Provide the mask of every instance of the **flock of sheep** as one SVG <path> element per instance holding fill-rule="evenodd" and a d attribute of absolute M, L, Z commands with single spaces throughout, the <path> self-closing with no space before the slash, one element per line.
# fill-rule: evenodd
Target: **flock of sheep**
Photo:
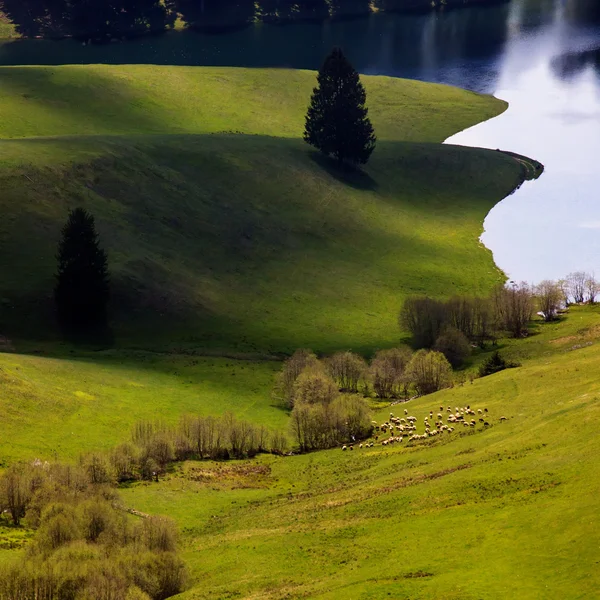
<path fill-rule="evenodd" d="M 404 417 L 397 417 L 391 412 L 389 420 L 381 424 L 373 420 L 374 435 L 375 441 L 379 443 L 379 438 L 382 433 L 384 437 L 380 444 L 384 446 L 396 443 L 401 443 L 405 438 L 410 442 L 422 440 L 441 435 L 445 432 L 449 434 L 461 425 L 466 428 L 474 428 L 478 425 L 476 419 L 471 417 L 477 417 L 484 428 L 489 426 L 487 407 L 476 411 L 468 405 L 464 407 L 455 407 L 454 411 L 450 406 L 445 410 L 447 425 L 444 421 L 444 407 L 440 406 L 435 419 L 433 411 L 429 411 L 429 416 L 424 416 L 424 434 L 417 433 L 417 418 L 408 414 L 408 410 L 404 409 Z M 359 443 L 358 448 L 373 447 L 375 442 Z M 355 449 L 353 444 L 342 445 L 342 451 Z M 501 416 L 500 422 L 506 421 L 506 417 Z"/>

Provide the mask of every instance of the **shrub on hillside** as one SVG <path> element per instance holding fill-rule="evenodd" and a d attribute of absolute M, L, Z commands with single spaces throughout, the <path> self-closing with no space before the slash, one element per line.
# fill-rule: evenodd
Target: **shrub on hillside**
<path fill-rule="evenodd" d="M 402 328 L 410 332 L 414 348 L 418 349 L 423 348 L 431 348 L 440 334 L 447 320 L 445 307 L 443 302 L 426 297 L 408 297 L 404 303 L 399 317 L 399 321 Z"/>
<path fill-rule="evenodd" d="M 499 351 L 495 351 L 479 368 L 479 375 L 482 377 L 496 373 L 509 368 L 513 368 L 519 365 L 516 363 L 507 361 L 500 355 Z"/>
<path fill-rule="evenodd" d="M 437 339 L 434 346 L 435 350 L 442 353 L 446 358 L 453 368 L 457 368 L 463 365 L 465 361 L 471 353 L 471 348 L 468 340 L 465 334 L 453 327 L 447 327 Z"/>
<path fill-rule="evenodd" d="M 177 539 L 174 525 L 165 519 L 153 517 L 134 522 L 120 509 L 118 500 L 113 490 L 101 483 L 90 483 L 89 474 L 84 466 L 51 465 L 37 461 L 32 465 L 20 468 L 19 473 L 27 481 L 29 493 L 24 505 L 25 519 L 28 525 L 36 530 L 27 552 L 17 563 L 0 563 L 0 600 L 35 600 L 41 598 L 96 600 L 101 597 L 116 600 L 162 600 L 184 591 L 187 576 L 185 565 L 177 553 Z M 8 490 L 5 473 L 0 480 L 0 489 Z"/>
<path fill-rule="evenodd" d="M 451 385 L 452 381 L 452 369 L 450 364 L 442 353 L 435 351 L 419 350 L 412 358 L 407 368 L 407 373 L 409 378 L 419 395 L 424 395 L 436 392 Z"/>
<path fill-rule="evenodd" d="M 294 384 L 294 406 L 296 403 L 311 404 L 325 404 L 329 403 L 337 397 L 339 393 L 338 387 L 332 378 L 322 370 L 309 367 L 303 371 Z"/>
<path fill-rule="evenodd" d="M 367 363 L 363 358 L 351 352 L 338 352 L 325 361 L 330 376 L 337 382 L 340 391 L 350 392 L 355 393 L 359 391 L 359 386 L 367 371 Z"/>
<path fill-rule="evenodd" d="M 311 350 L 305 349 L 297 349 L 293 355 L 284 362 L 282 371 L 278 376 L 276 381 L 275 392 L 285 403 L 289 408 L 293 408 L 294 400 L 294 387 L 297 379 L 304 370 L 310 367 L 316 367 L 319 362 L 316 356 Z"/>
<path fill-rule="evenodd" d="M 339 396 L 334 402 L 310 404 L 300 402 L 296 403 L 291 415 L 290 430 L 301 452 L 332 447 L 340 443 L 349 442 L 368 437 L 371 431 L 370 414 L 365 400 L 357 396 Z"/>
<path fill-rule="evenodd" d="M 408 384 L 405 374 L 406 369 L 411 357 L 411 352 L 406 348 L 394 348 L 377 352 L 371 363 L 369 375 L 374 391 L 379 398 L 396 398 L 406 395 Z"/>

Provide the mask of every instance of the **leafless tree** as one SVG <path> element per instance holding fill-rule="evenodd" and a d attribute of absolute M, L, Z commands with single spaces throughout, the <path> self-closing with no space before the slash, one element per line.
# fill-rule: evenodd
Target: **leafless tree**
<path fill-rule="evenodd" d="M 412 358 L 407 368 L 407 374 L 413 384 L 419 395 L 429 394 L 450 386 L 452 379 L 452 369 L 450 364 L 443 354 L 435 351 L 419 350 Z"/>
<path fill-rule="evenodd" d="M 316 367 L 319 362 L 316 356 L 311 350 L 305 349 L 297 349 L 292 356 L 285 361 L 282 371 L 279 375 L 275 391 L 285 402 L 292 409 L 294 402 L 294 388 L 296 381 L 302 372 L 309 367 Z"/>
<path fill-rule="evenodd" d="M 439 335 L 445 323 L 446 317 L 444 303 L 427 297 L 409 297 L 405 301 L 399 316 L 399 322 L 401 327 L 411 333 L 413 344 L 415 348 L 431 348 Z"/>
<path fill-rule="evenodd" d="M 495 308 L 495 313 L 499 328 L 509 331 L 515 337 L 521 337 L 527 333 L 527 326 L 533 315 L 533 296 L 530 286 L 524 282 L 519 283 L 521 284 L 512 283 L 506 286 L 498 286 L 494 291 L 493 296 L 493 300 Z"/>
<path fill-rule="evenodd" d="M 589 275 L 585 283 L 586 291 L 586 299 L 589 304 L 595 304 L 597 297 L 600 292 L 600 283 L 595 280 L 595 276 L 593 275 Z"/>
<path fill-rule="evenodd" d="M 354 393 L 358 392 L 359 386 L 367 370 L 367 363 L 363 358 L 351 352 L 339 352 L 330 357 L 326 362 L 327 368 L 331 376 L 338 384 L 340 390 Z"/>
<path fill-rule="evenodd" d="M 495 320 L 493 310 L 492 303 L 489 298 L 473 298 L 473 340 L 483 349 L 487 341 L 495 339 L 495 329 L 494 324 Z"/>
<path fill-rule="evenodd" d="M 406 380 L 404 374 L 411 357 L 411 352 L 406 348 L 394 348 L 377 352 L 371 363 L 370 370 L 370 378 L 377 396 L 381 398 L 389 398 L 400 397 Z"/>
<path fill-rule="evenodd" d="M 306 368 L 297 379 L 294 385 L 294 403 L 301 402 L 306 404 L 329 403 L 339 394 L 339 389 L 331 377 L 320 369 Z"/>
<path fill-rule="evenodd" d="M 25 513 L 32 496 L 30 482 L 30 469 L 25 465 L 20 465 L 16 464 L 8 468 L 4 474 L 0 483 L 0 507 L 8 512 L 14 525 L 19 526 L 22 518 L 25 516 Z"/>
<path fill-rule="evenodd" d="M 585 301 L 586 291 L 586 282 L 590 277 L 587 273 L 580 271 L 571 273 L 567 277 L 570 295 L 576 304 L 580 304 Z"/>
<path fill-rule="evenodd" d="M 562 303 L 564 299 L 564 295 L 558 283 L 550 280 L 544 280 L 535 287 L 535 293 L 538 303 L 539 310 L 543 314 L 544 320 L 548 322 L 556 319 Z"/>

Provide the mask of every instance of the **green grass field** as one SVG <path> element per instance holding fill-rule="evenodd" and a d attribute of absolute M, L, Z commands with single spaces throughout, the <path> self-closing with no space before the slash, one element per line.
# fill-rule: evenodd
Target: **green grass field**
<path fill-rule="evenodd" d="M 349 348 L 366 351 L 399 342 L 396 314 L 405 293 L 449 294 L 462 291 L 484 292 L 501 278 L 489 254 L 477 241 L 486 211 L 518 182 L 521 172 L 515 160 L 501 153 L 439 145 L 451 133 L 504 111 L 504 102 L 445 86 L 385 78 L 365 78 L 380 144 L 364 176 L 339 175 L 300 140 L 305 109 L 315 77 L 314 73 L 276 70 L 135 67 L 0 68 L 0 181 L 3 218 L 0 222 L 0 333 L 9 337 L 20 354 L 0 356 L 7 393 L 1 397 L 2 418 L 1 449 L 6 460 L 37 456 L 74 456 L 81 451 L 108 447 L 127 436 L 132 422 L 145 417 L 176 421 L 184 412 L 233 412 L 276 426 L 287 418 L 269 399 L 274 365 L 268 357 L 306 345 L 318 350 Z M 57 240 L 68 209 L 82 203 L 96 215 L 101 238 L 109 253 L 113 286 L 113 320 L 119 348 L 110 352 L 84 352 L 55 344 L 51 296 Z M 204 354 L 236 356 L 240 351 L 268 359 L 252 362 L 194 356 Z"/>
<path fill-rule="evenodd" d="M 163 348 L 174 344 L 258 352 L 288 352 L 301 345 L 327 350 L 345 347 L 366 351 L 398 342 L 396 313 L 407 293 L 445 295 L 462 292 L 484 293 L 501 278 L 489 252 L 477 242 L 486 212 L 521 180 L 521 165 L 502 153 L 439 145 L 450 134 L 503 111 L 505 103 L 448 87 L 386 78 L 365 78 L 373 120 L 380 142 L 365 175 L 340 175 L 301 142 L 304 114 L 315 78 L 311 72 L 142 66 L 118 67 L 0 68 L 0 136 L 6 139 L 0 143 L 0 203 L 4 217 L 0 225 L 3 332 L 11 338 L 41 339 L 53 335 L 51 294 L 56 245 L 68 208 L 82 204 L 96 215 L 101 238 L 109 254 L 113 288 L 112 320 L 120 346 Z"/>
<path fill-rule="evenodd" d="M 563 324 L 539 327 L 535 336 L 504 348 L 508 355 L 526 357 L 523 366 L 408 403 L 422 430 L 422 417 L 442 406 L 488 408 L 489 427 L 455 431 L 452 435 L 409 447 L 375 448 L 342 453 L 339 449 L 288 458 L 261 457 L 257 460 L 227 464 L 187 463 L 158 484 L 136 485 L 122 492 L 127 504 L 143 511 L 173 515 L 180 525 L 186 557 L 193 570 L 195 585 L 184 598 L 354 598 L 488 599 L 593 598 L 600 580 L 597 564 L 600 535 L 597 484 L 599 476 L 597 423 L 600 416 L 600 385 L 595 375 L 600 367 L 596 310 L 575 310 Z M 403 414 L 402 405 L 391 408 L 397 414 Z M 388 408 L 378 418 L 387 419 Z"/>
<path fill-rule="evenodd" d="M 12 339 L 16 352 L 0 354 L 0 454 L 3 466 L 21 458 L 74 458 L 82 452 L 109 448 L 128 438 L 131 425 L 139 419 L 162 419 L 174 424 L 185 413 L 220 414 L 226 411 L 272 427 L 285 427 L 289 417 L 269 396 L 279 356 L 303 345 L 325 352 L 348 347 L 366 354 L 404 339 L 395 318 L 406 294 L 485 293 L 503 277 L 478 239 L 486 212 L 523 179 L 522 165 L 508 154 L 439 144 L 452 133 L 503 112 L 504 102 L 447 87 L 385 78 L 365 78 L 373 121 L 381 141 L 364 175 L 339 174 L 299 139 L 315 73 L 274 70 L 92 66 L 0 69 L 0 208 L 1 333 Z M 599 539 L 592 525 L 597 506 L 592 483 L 598 474 L 594 419 L 598 409 L 593 375 L 600 359 L 595 347 L 597 310 L 575 310 L 560 325 L 536 325 L 530 339 L 501 343 L 505 355 L 523 361 L 522 367 L 410 404 L 419 419 L 436 404 L 486 404 L 494 419 L 490 430 L 440 439 L 429 445 L 343 453 L 339 450 L 285 458 L 264 456 L 252 461 L 183 464 L 158 484 L 140 484 L 121 490 L 127 505 L 142 511 L 171 515 L 177 520 L 194 582 L 184 598 L 463 598 L 590 598 L 599 583 L 591 572 Z M 111 350 L 78 349 L 56 342 L 50 301 L 57 239 L 68 209 L 79 204 L 93 211 L 110 260 L 113 289 L 112 321 L 118 344 Z M 31 531 L 0 529 L 0 561 L 28 543 Z M 474 355 L 472 369 L 486 356 Z"/>

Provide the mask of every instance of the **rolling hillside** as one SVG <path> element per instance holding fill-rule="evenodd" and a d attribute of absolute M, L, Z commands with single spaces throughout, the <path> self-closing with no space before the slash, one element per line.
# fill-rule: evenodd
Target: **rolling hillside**
<path fill-rule="evenodd" d="M 398 342 L 396 314 L 405 293 L 452 294 L 458 292 L 484 293 L 501 278 L 488 251 L 477 242 L 484 216 L 492 206 L 516 186 L 523 175 L 519 163 L 502 153 L 439 145 L 448 135 L 504 111 L 504 102 L 448 87 L 386 78 L 365 78 L 373 121 L 380 141 L 372 162 L 362 176 L 336 173 L 301 141 L 305 108 L 315 79 L 314 73 L 290 71 L 137 66 L 0 68 L 0 181 L 3 218 L 0 228 L 2 332 L 12 339 L 41 340 L 54 337 L 51 295 L 57 238 L 69 208 L 82 205 L 92 211 L 109 257 L 113 288 L 112 319 L 120 346 L 164 348 L 171 345 L 264 352 L 287 352 L 302 345 L 325 351 L 345 346 L 365 351 Z"/>
<path fill-rule="evenodd" d="M 186 463 L 157 485 L 137 485 L 122 493 L 128 505 L 143 511 L 172 515 L 180 524 L 186 559 L 193 569 L 194 585 L 182 598 L 354 598 L 484 599 L 593 598 L 600 582 L 598 567 L 600 536 L 597 482 L 600 475 L 597 424 L 600 417 L 600 386 L 595 375 L 600 367 L 596 310 L 575 310 L 564 323 L 537 329 L 537 335 L 504 351 L 526 357 L 522 366 L 405 404 L 422 429 L 422 417 L 443 407 L 467 406 L 484 409 L 491 426 L 462 429 L 426 442 L 346 451 L 334 450 L 287 458 L 265 457 L 236 464 Z M 378 415 L 379 423 L 388 418 L 390 408 Z M 390 409 L 402 416 L 404 404 Z"/>

